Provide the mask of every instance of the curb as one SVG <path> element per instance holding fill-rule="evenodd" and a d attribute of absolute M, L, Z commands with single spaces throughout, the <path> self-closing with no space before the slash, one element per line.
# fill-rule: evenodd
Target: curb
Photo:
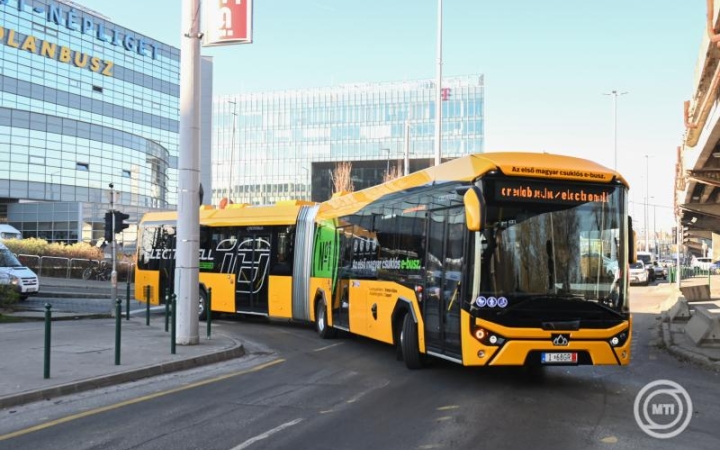
<path fill-rule="evenodd" d="M 108 300 L 113 297 L 108 293 L 90 292 L 85 293 L 81 292 L 62 292 L 58 291 L 44 292 L 42 291 L 38 293 L 33 297 L 46 298 L 59 298 L 82 299 L 89 299 Z"/>
<path fill-rule="evenodd" d="M 686 360 L 709 369 L 720 372 L 720 361 L 712 359 L 707 356 L 700 353 L 694 352 L 684 347 L 675 344 L 671 334 L 670 325 L 666 317 L 668 312 L 678 300 L 681 291 L 676 291 L 667 298 L 661 305 L 661 311 L 660 315 L 661 319 L 660 325 L 658 328 L 658 338 L 662 341 L 665 348 L 670 354 L 679 359 Z"/>
<path fill-rule="evenodd" d="M 666 350 L 675 357 L 700 365 L 712 370 L 720 372 L 720 361 L 712 359 L 706 356 L 677 345 L 673 341 L 669 323 L 662 321 L 658 334 L 664 345 Z"/>
<path fill-rule="evenodd" d="M 98 313 L 94 314 L 80 313 L 54 313 L 57 314 L 65 314 L 61 316 L 55 315 L 51 318 L 51 322 L 64 321 L 71 321 L 91 319 L 106 319 L 115 317 L 109 313 Z M 45 320 L 43 312 L 37 312 L 37 314 L 22 314 L 22 312 L 35 312 L 33 311 L 18 311 L 14 313 L 6 314 L 7 317 L 11 317 L 19 322 L 36 322 Z"/>
<path fill-rule="evenodd" d="M 48 400 L 62 396 L 138 380 L 142 379 L 216 363 L 244 356 L 245 352 L 243 344 L 234 339 L 224 336 L 234 341 L 234 346 L 228 349 L 171 362 L 153 365 L 130 370 L 124 372 L 101 376 L 60 385 L 12 395 L 0 398 L 0 409 L 17 406 L 42 400 Z"/>

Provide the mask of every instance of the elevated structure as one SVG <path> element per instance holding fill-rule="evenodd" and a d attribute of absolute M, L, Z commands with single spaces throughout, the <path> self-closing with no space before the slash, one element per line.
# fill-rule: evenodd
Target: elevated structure
<path fill-rule="evenodd" d="M 684 103 L 684 115 L 686 131 L 683 143 L 678 149 L 676 177 L 676 212 L 682 226 L 687 228 L 685 243 L 693 254 L 699 255 L 712 247 L 716 254 L 708 256 L 717 257 L 720 252 L 720 245 L 713 246 L 711 240 L 718 240 L 717 236 L 720 232 L 720 109 L 718 105 L 718 90 L 720 83 L 720 0 L 707 0 L 707 19 L 705 25 L 706 31 L 701 42 L 695 77 L 695 91 L 691 100 Z"/>

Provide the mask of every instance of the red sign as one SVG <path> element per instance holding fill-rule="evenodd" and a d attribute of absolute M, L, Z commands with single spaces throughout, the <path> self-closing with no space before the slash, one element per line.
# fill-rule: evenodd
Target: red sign
<path fill-rule="evenodd" d="M 451 94 L 451 89 L 449 88 L 441 88 L 441 97 L 442 101 L 447 101 L 449 98 Z"/>
<path fill-rule="evenodd" d="M 202 2 L 204 6 L 203 15 L 204 27 L 203 46 L 209 46 L 252 43 L 252 0 L 206 0 Z"/>

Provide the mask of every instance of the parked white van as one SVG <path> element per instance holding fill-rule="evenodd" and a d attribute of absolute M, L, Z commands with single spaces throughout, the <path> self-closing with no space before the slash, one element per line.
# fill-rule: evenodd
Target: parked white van
<path fill-rule="evenodd" d="M 0 285 L 8 285 L 13 286 L 20 296 L 21 301 L 25 299 L 30 295 L 34 295 L 38 293 L 40 288 L 38 276 L 31 270 L 21 264 L 15 256 L 4 244 L 0 242 Z"/>

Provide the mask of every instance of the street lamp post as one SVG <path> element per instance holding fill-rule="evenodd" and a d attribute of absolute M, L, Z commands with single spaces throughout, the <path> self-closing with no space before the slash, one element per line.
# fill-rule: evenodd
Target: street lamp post
<path fill-rule="evenodd" d="M 303 181 L 303 196 L 307 196 L 306 192 L 309 190 L 304 187 L 309 186 L 310 182 L 309 169 L 301 165 L 301 169 L 305 171 L 305 178 Z"/>
<path fill-rule="evenodd" d="M 615 90 L 609 93 L 604 93 L 603 95 L 613 95 L 613 107 L 614 137 L 614 170 L 617 170 L 617 97 L 620 95 L 624 95 L 628 92 L 619 92 Z"/>
<path fill-rule="evenodd" d="M 442 97 L 441 93 L 442 73 L 442 0 L 438 0 L 437 31 L 437 55 L 436 78 L 436 95 L 435 134 L 434 138 L 435 150 L 435 165 L 439 165 L 441 162 L 441 149 L 442 115 Z"/>
<path fill-rule="evenodd" d="M 649 235 L 648 216 L 649 216 L 648 212 L 649 205 L 648 207 L 649 197 L 649 155 L 645 155 L 646 163 L 646 192 L 644 213 L 645 219 L 645 251 L 649 251 Z"/>
<path fill-rule="evenodd" d="M 386 162 L 386 178 L 389 178 L 390 172 L 390 150 L 391 149 L 387 148 L 380 149 L 387 153 Z"/>
<path fill-rule="evenodd" d="M 237 122 L 237 103 L 234 101 L 229 101 L 228 104 L 231 104 L 233 109 L 231 113 L 232 117 L 233 117 L 232 128 L 231 146 L 230 153 L 230 160 L 228 166 L 228 188 L 227 197 L 228 201 L 232 200 L 231 192 L 233 188 L 232 183 L 233 182 L 232 178 L 234 167 L 233 162 L 234 158 L 235 146 L 236 120 Z"/>

